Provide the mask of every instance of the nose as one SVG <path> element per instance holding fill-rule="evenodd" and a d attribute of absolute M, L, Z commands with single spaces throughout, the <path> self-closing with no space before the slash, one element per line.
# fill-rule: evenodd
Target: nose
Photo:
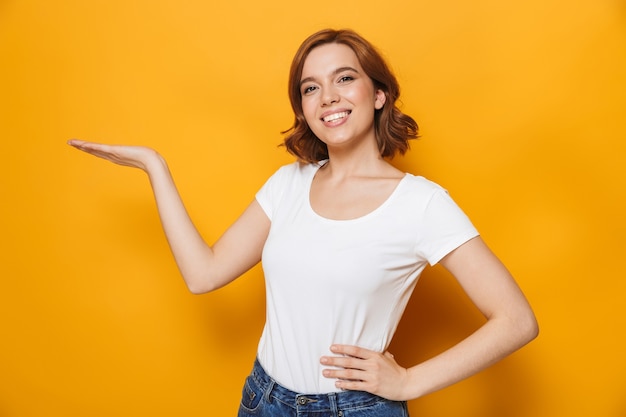
<path fill-rule="evenodd" d="M 331 105 L 336 103 L 339 102 L 339 96 L 337 92 L 334 88 L 330 87 L 323 89 L 322 101 L 321 99 L 321 104 L 323 107 Z"/>

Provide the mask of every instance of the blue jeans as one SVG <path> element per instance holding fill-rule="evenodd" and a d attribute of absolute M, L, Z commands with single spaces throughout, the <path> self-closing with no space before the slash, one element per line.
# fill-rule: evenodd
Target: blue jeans
<path fill-rule="evenodd" d="M 325 394 L 299 394 L 279 385 L 270 377 L 266 373 L 257 360 L 250 375 L 246 379 L 242 394 L 238 417 L 380 417 L 408 417 L 407 402 L 392 401 L 366 392 L 356 391 L 347 391 Z"/>

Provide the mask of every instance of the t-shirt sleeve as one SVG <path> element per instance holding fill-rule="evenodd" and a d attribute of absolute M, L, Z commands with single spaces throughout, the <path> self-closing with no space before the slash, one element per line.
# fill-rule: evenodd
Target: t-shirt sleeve
<path fill-rule="evenodd" d="M 467 216 L 453 200 L 445 189 L 439 188 L 433 192 L 433 193 L 428 203 L 423 217 L 422 232 L 418 238 L 417 247 L 417 251 L 432 265 L 436 264 L 446 255 L 469 240 L 479 235 L 478 231 L 473 225 Z"/>
<path fill-rule="evenodd" d="M 262 208 L 267 216 L 271 220 L 282 195 L 284 188 L 284 183 L 286 180 L 290 166 L 283 166 L 276 171 L 265 183 L 256 194 L 255 198 Z"/>

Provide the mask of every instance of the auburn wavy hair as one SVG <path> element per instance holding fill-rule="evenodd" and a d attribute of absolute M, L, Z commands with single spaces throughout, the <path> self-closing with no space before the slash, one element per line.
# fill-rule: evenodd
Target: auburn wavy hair
<path fill-rule="evenodd" d="M 418 126 L 414 119 L 400 111 L 396 104 L 400 94 L 400 90 L 397 80 L 381 55 L 374 46 L 354 31 L 347 29 L 336 30 L 330 29 L 324 29 L 308 37 L 301 45 L 295 55 L 292 62 L 289 75 L 289 98 L 295 117 L 294 125 L 284 132 L 284 145 L 289 152 L 301 160 L 311 163 L 315 163 L 328 158 L 327 146 L 319 139 L 315 135 L 309 127 L 305 119 L 302 108 L 300 82 L 305 61 L 311 51 L 318 46 L 330 43 L 337 43 L 346 45 L 353 50 L 363 69 L 373 82 L 375 89 L 383 91 L 386 97 L 385 105 L 381 108 L 375 111 L 375 134 L 381 156 L 387 158 L 393 157 L 397 153 L 404 154 L 409 148 L 409 139 L 414 139 L 418 137 Z"/>

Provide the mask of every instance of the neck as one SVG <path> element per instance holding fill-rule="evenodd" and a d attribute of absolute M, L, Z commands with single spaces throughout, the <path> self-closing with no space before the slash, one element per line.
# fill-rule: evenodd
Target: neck
<path fill-rule="evenodd" d="M 324 167 L 325 172 L 332 177 L 343 178 L 354 176 L 377 176 L 382 175 L 387 172 L 391 166 L 387 161 L 383 159 L 378 150 L 377 146 L 371 147 L 364 147 L 356 149 L 353 148 L 348 150 L 342 149 L 329 149 L 329 161 Z"/>

